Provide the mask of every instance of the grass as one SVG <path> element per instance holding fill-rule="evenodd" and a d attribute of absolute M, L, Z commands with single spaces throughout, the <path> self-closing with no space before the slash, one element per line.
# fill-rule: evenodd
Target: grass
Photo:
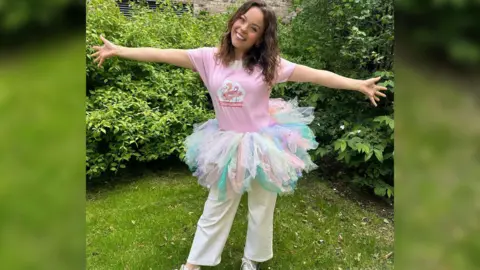
<path fill-rule="evenodd" d="M 87 269 L 178 269 L 188 255 L 198 219 L 202 212 L 207 191 L 198 185 L 195 178 L 185 169 L 176 169 L 168 171 L 152 172 L 139 177 L 123 179 L 126 183 L 107 188 L 98 189 L 87 193 L 86 223 L 87 227 Z M 385 256 L 393 251 L 393 224 L 373 211 L 364 209 L 357 203 L 346 198 L 313 175 L 309 175 L 302 180 L 296 193 L 292 196 L 280 197 L 277 202 L 274 230 L 274 259 L 262 265 L 263 269 L 393 269 L 393 256 Z M 247 196 L 243 196 L 233 227 L 223 253 L 221 265 L 205 269 L 239 269 L 244 245 L 247 226 Z"/>

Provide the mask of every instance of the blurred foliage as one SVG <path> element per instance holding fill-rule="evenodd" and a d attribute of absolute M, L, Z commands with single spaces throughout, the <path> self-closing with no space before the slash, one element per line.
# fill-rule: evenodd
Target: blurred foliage
<path fill-rule="evenodd" d="M 398 21 L 402 26 L 397 28 L 397 36 L 402 44 L 409 47 L 409 51 L 413 51 L 418 52 L 414 55 L 428 58 L 430 60 L 443 63 L 453 67 L 458 67 L 465 70 L 474 68 L 476 71 L 480 66 L 480 23 L 477 22 L 480 15 L 480 2 L 475 0 L 448 0 L 436 1 L 432 0 L 428 1 L 402 0 L 396 2 L 395 10 Z"/>
<path fill-rule="evenodd" d="M 40 24 L 45 25 L 51 23 L 71 1 L 65 0 L 35 1 L 30 1 L 21 0 L 17 1 L 9 1 L 7 5 L 4 1 L 3 4 L 2 15 L 0 18 L 0 26 L 3 31 L 17 31 L 29 24 Z"/>
<path fill-rule="evenodd" d="M 83 28 L 85 24 L 85 1 L 79 0 L 56 0 L 42 1 L 20 0 L 14 1 L 0 1 L 0 46 L 11 46 L 15 47 L 24 43 L 34 41 L 38 43 L 39 39 L 45 39 L 61 32 L 72 32 L 78 30 L 80 25 Z"/>
<path fill-rule="evenodd" d="M 85 57 L 83 52 L 85 42 L 84 34 L 75 34 L 36 43 L 32 50 L 25 49 L 13 58 L 1 58 L 0 71 L 0 123 L 2 127 L 0 131 L 0 169 L 2 176 L 0 183 L 0 250 L 1 268 L 10 270 L 31 269 L 45 270 L 58 269 L 85 269 L 85 157 L 85 119 L 84 102 L 85 84 L 84 69 Z"/>
<path fill-rule="evenodd" d="M 432 65 L 428 65 L 428 71 L 424 69 L 425 64 L 418 60 L 406 62 L 400 58 L 396 62 L 396 76 L 398 83 L 396 106 L 396 120 L 398 128 L 395 133 L 397 148 L 395 166 L 395 177 L 397 183 L 395 201 L 395 265 L 397 269 L 431 270 L 448 269 L 463 270 L 478 269 L 480 263 L 480 180 L 480 122 L 477 118 L 480 114 L 480 104 L 473 94 L 459 91 L 462 87 L 474 88 L 480 81 L 467 84 L 451 73 L 439 69 Z"/>

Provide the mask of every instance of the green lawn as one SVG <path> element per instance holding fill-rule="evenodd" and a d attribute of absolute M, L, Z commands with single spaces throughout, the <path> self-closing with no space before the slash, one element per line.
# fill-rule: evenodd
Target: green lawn
<path fill-rule="evenodd" d="M 87 197 L 86 219 L 87 227 L 87 257 L 88 269 L 178 269 L 188 255 L 197 220 L 201 214 L 207 191 L 198 185 L 195 178 L 186 170 L 174 170 L 149 173 L 136 179 L 125 179 L 130 183 L 88 192 Z M 274 258 L 261 267 L 264 269 L 393 269 L 393 239 L 394 229 L 392 223 L 385 220 L 372 210 L 365 210 L 357 203 L 342 196 L 312 174 L 302 180 L 295 195 L 280 197 L 277 203 L 275 222 L 274 247 Z M 241 203 L 219 266 L 207 269 L 239 269 L 243 250 L 247 225 L 247 196 L 243 196 Z"/>

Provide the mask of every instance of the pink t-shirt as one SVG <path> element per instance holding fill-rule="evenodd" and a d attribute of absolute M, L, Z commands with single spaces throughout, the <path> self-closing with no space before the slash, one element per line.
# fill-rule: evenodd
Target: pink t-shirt
<path fill-rule="evenodd" d="M 255 68 L 252 74 L 248 74 L 242 67 L 241 61 L 236 61 L 227 68 L 219 62 L 217 64 L 214 57 L 217 48 L 206 47 L 202 48 L 188 50 L 188 54 L 195 70 L 199 73 L 202 80 L 207 88 L 212 99 L 216 116 L 220 129 L 241 132 L 256 132 L 270 124 L 271 120 L 269 113 L 269 104 L 270 92 L 267 85 L 263 80 L 263 76 L 259 67 Z M 295 68 L 295 64 L 282 58 L 280 68 L 275 83 L 285 82 L 290 76 Z"/>

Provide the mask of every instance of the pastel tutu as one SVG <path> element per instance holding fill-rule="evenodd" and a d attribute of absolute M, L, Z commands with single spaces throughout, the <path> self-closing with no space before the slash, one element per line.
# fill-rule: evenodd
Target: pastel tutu
<path fill-rule="evenodd" d="M 258 181 L 263 188 L 281 195 L 293 192 L 297 182 L 304 172 L 308 172 L 318 167 L 312 161 L 307 151 L 317 148 L 318 144 L 312 131 L 308 126 L 313 120 L 314 107 L 299 107 L 296 99 L 288 101 L 280 99 L 269 99 L 269 110 L 272 120 L 272 124 L 256 132 L 241 132 L 221 130 L 216 119 L 209 120 L 201 124 L 195 125 L 193 133 L 185 139 L 185 145 L 187 150 L 185 160 L 190 169 L 198 179 L 200 185 L 209 188 L 215 185 L 219 188 L 220 199 L 225 199 L 230 192 L 241 194 L 250 190 L 252 181 Z"/>

